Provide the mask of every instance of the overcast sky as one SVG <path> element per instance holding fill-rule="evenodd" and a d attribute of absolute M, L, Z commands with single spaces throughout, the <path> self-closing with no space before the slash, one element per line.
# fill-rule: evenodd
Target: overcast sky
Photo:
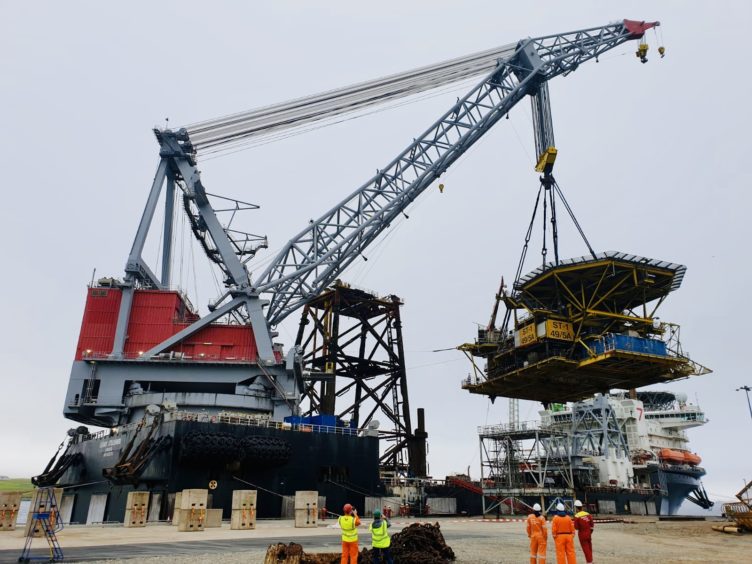
<path fill-rule="evenodd" d="M 649 64 L 640 65 L 631 42 L 549 84 L 558 149 L 557 178 L 596 250 L 618 250 L 688 265 L 684 284 L 660 309 L 660 319 L 681 324 L 684 350 L 715 373 L 670 385 L 701 404 L 711 423 L 690 431 L 691 447 L 704 458 L 706 488 L 715 496 L 730 496 L 752 477 L 752 455 L 747 445 L 752 423 L 740 385 L 752 383 L 748 363 L 749 187 L 750 78 L 745 70 L 750 3 L 650 2 L 461 2 L 425 2 L 211 2 L 133 2 L 117 5 L 101 2 L 5 2 L 0 25 L 1 127 L 0 162 L 4 175 L 0 360 L 3 387 L 0 435 L 0 475 L 26 476 L 40 472 L 71 425 L 60 415 L 82 316 L 86 285 L 93 273 L 120 277 L 159 157 L 152 126 L 186 124 L 392 73 L 535 36 L 606 24 L 623 18 L 660 20 L 666 59 L 658 59 L 656 36 L 649 32 Z M 473 339 L 477 323 L 486 323 L 501 274 L 513 277 L 537 186 L 528 102 L 523 102 L 444 176 L 445 191 L 428 190 L 363 262 L 357 262 L 342 278 L 377 292 L 402 296 L 411 405 L 426 408 L 430 472 L 438 478 L 455 471 L 479 472 L 476 426 L 507 420 L 507 403 L 465 393 L 459 387 L 470 366 L 460 352 L 431 353 Z M 270 254 L 307 224 L 364 182 L 442 114 L 462 90 L 200 164 L 207 189 L 262 205 L 245 226 L 270 237 Z M 196 255 L 195 269 L 185 242 L 184 267 L 177 281 L 202 308 L 215 296 L 205 265 Z M 562 230 L 562 255 L 581 255 L 586 250 L 567 224 Z M 298 314 L 282 326 L 280 340 L 293 344 Z M 522 401 L 521 419 L 537 419 L 537 404 Z M 528 265 L 537 267 L 537 247 Z"/>

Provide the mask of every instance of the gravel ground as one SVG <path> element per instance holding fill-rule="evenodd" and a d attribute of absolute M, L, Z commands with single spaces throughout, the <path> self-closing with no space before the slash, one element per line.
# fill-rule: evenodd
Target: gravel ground
<path fill-rule="evenodd" d="M 643 564 L 658 564 L 746 562 L 752 552 L 752 535 L 729 535 L 712 531 L 710 522 L 645 522 L 634 524 L 597 524 L 594 536 L 595 560 L 600 564 L 614 564 L 634 561 Z M 490 564 L 527 562 L 528 546 L 523 524 L 508 524 L 500 525 L 465 523 L 441 525 L 448 542 L 457 556 L 456 564 Z M 214 553 L 185 556 L 141 557 L 127 560 L 134 563 L 163 564 L 173 563 L 190 564 L 241 564 L 263 564 L 265 549 L 257 548 L 233 553 L 232 543 L 224 543 Z M 556 562 L 553 541 L 549 536 L 548 562 Z M 306 545 L 307 539 L 291 536 L 290 540 Z M 578 561 L 585 562 L 581 552 L 577 545 Z M 113 563 L 117 560 L 105 560 L 98 563 Z M 312 548 L 309 552 L 324 552 Z"/>

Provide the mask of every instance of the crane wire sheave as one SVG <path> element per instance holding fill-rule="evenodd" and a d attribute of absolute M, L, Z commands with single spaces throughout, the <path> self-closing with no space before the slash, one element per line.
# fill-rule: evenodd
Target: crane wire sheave
<path fill-rule="evenodd" d="M 537 91 L 542 83 L 556 76 L 574 71 L 581 64 L 629 40 L 641 37 L 645 30 L 657 24 L 624 21 L 617 24 L 521 41 L 511 56 L 499 62 L 492 72 L 396 158 L 361 187 L 290 240 L 252 285 L 256 292 L 272 294 L 266 314 L 269 323 L 274 326 L 337 278 L 394 219 L 492 126 L 526 95 Z"/>

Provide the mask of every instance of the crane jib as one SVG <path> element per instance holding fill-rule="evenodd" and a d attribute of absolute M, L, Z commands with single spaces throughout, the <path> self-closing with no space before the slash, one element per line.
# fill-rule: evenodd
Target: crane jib
<path fill-rule="evenodd" d="M 253 284 L 257 291 L 272 294 L 267 316 L 270 323 L 276 324 L 329 284 L 386 228 L 390 219 L 402 212 L 430 183 L 425 180 L 437 178 L 504 115 L 526 95 L 537 93 L 540 86 L 556 76 L 574 71 L 579 65 L 627 41 L 636 39 L 658 22 L 625 22 L 563 34 L 521 41 L 512 56 L 500 62 L 494 70 L 378 174 L 329 211 L 314 221 L 289 242 Z"/>
<path fill-rule="evenodd" d="M 262 359 L 273 363 L 270 329 L 326 288 L 422 193 L 523 98 L 529 95 L 533 98 L 537 148 L 544 152 L 538 166 L 551 167 L 555 156 L 547 92 L 547 82 L 558 75 L 572 73 L 579 65 L 625 42 L 639 38 L 658 22 L 627 21 L 561 34 L 522 40 L 512 47 L 504 47 L 392 77 L 318 95 L 311 108 L 298 101 L 175 130 L 157 130 L 161 161 L 151 192 L 158 194 L 163 184 L 177 184 L 185 193 L 186 207 L 194 210 L 193 232 L 202 238 L 205 251 L 225 272 L 228 291 L 210 307 L 211 313 L 144 354 L 147 358 L 175 344 L 227 312 L 240 312 L 252 323 Z M 399 93 L 419 91 L 482 72 L 486 75 L 395 158 L 360 187 L 293 237 L 252 282 L 231 233 L 219 222 L 203 188 L 195 157 L 203 144 L 236 143 L 244 135 L 257 132 L 264 123 L 273 130 L 288 121 L 294 125 L 346 110 L 341 107 L 355 101 L 362 104 L 391 99 Z M 162 287 L 167 284 L 153 273 L 140 255 L 156 201 L 151 196 L 128 263 L 128 281 L 139 281 L 148 287 Z M 262 293 L 269 297 L 268 309 L 262 314 Z M 127 314 L 118 319 L 118 327 L 127 327 Z M 124 329 L 118 332 L 117 344 L 124 339 Z"/>

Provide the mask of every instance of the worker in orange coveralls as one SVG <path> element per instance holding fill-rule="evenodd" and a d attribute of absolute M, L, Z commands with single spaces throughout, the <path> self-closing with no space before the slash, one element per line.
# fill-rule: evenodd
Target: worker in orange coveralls
<path fill-rule="evenodd" d="M 552 535 L 555 541 L 557 560 L 557 564 L 576 564 L 576 560 L 574 544 L 574 538 L 575 529 L 573 521 L 567 513 L 566 514 L 564 504 L 560 503 L 556 505 L 557 514 L 552 521 Z"/>
<path fill-rule="evenodd" d="M 349 503 L 344 505 L 343 509 L 344 515 L 339 517 L 338 523 L 342 531 L 342 549 L 341 564 L 357 564 L 358 560 L 358 536 L 357 527 L 361 523 L 356 510 Z"/>
<path fill-rule="evenodd" d="M 530 540 L 530 564 L 545 564 L 546 560 L 547 534 L 547 522 L 545 516 L 541 515 L 541 506 L 536 503 L 533 507 L 534 514 L 529 514 L 526 522 L 527 534 Z"/>
<path fill-rule="evenodd" d="M 575 508 L 580 510 L 574 515 L 574 523 L 584 555 L 588 564 L 592 564 L 593 560 L 592 555 L 592 532 L 594 528 L 594 519 L 592 515 L 582 509 L 583 506 L 581 501 L 577 500 L 574 502 Z"/>

